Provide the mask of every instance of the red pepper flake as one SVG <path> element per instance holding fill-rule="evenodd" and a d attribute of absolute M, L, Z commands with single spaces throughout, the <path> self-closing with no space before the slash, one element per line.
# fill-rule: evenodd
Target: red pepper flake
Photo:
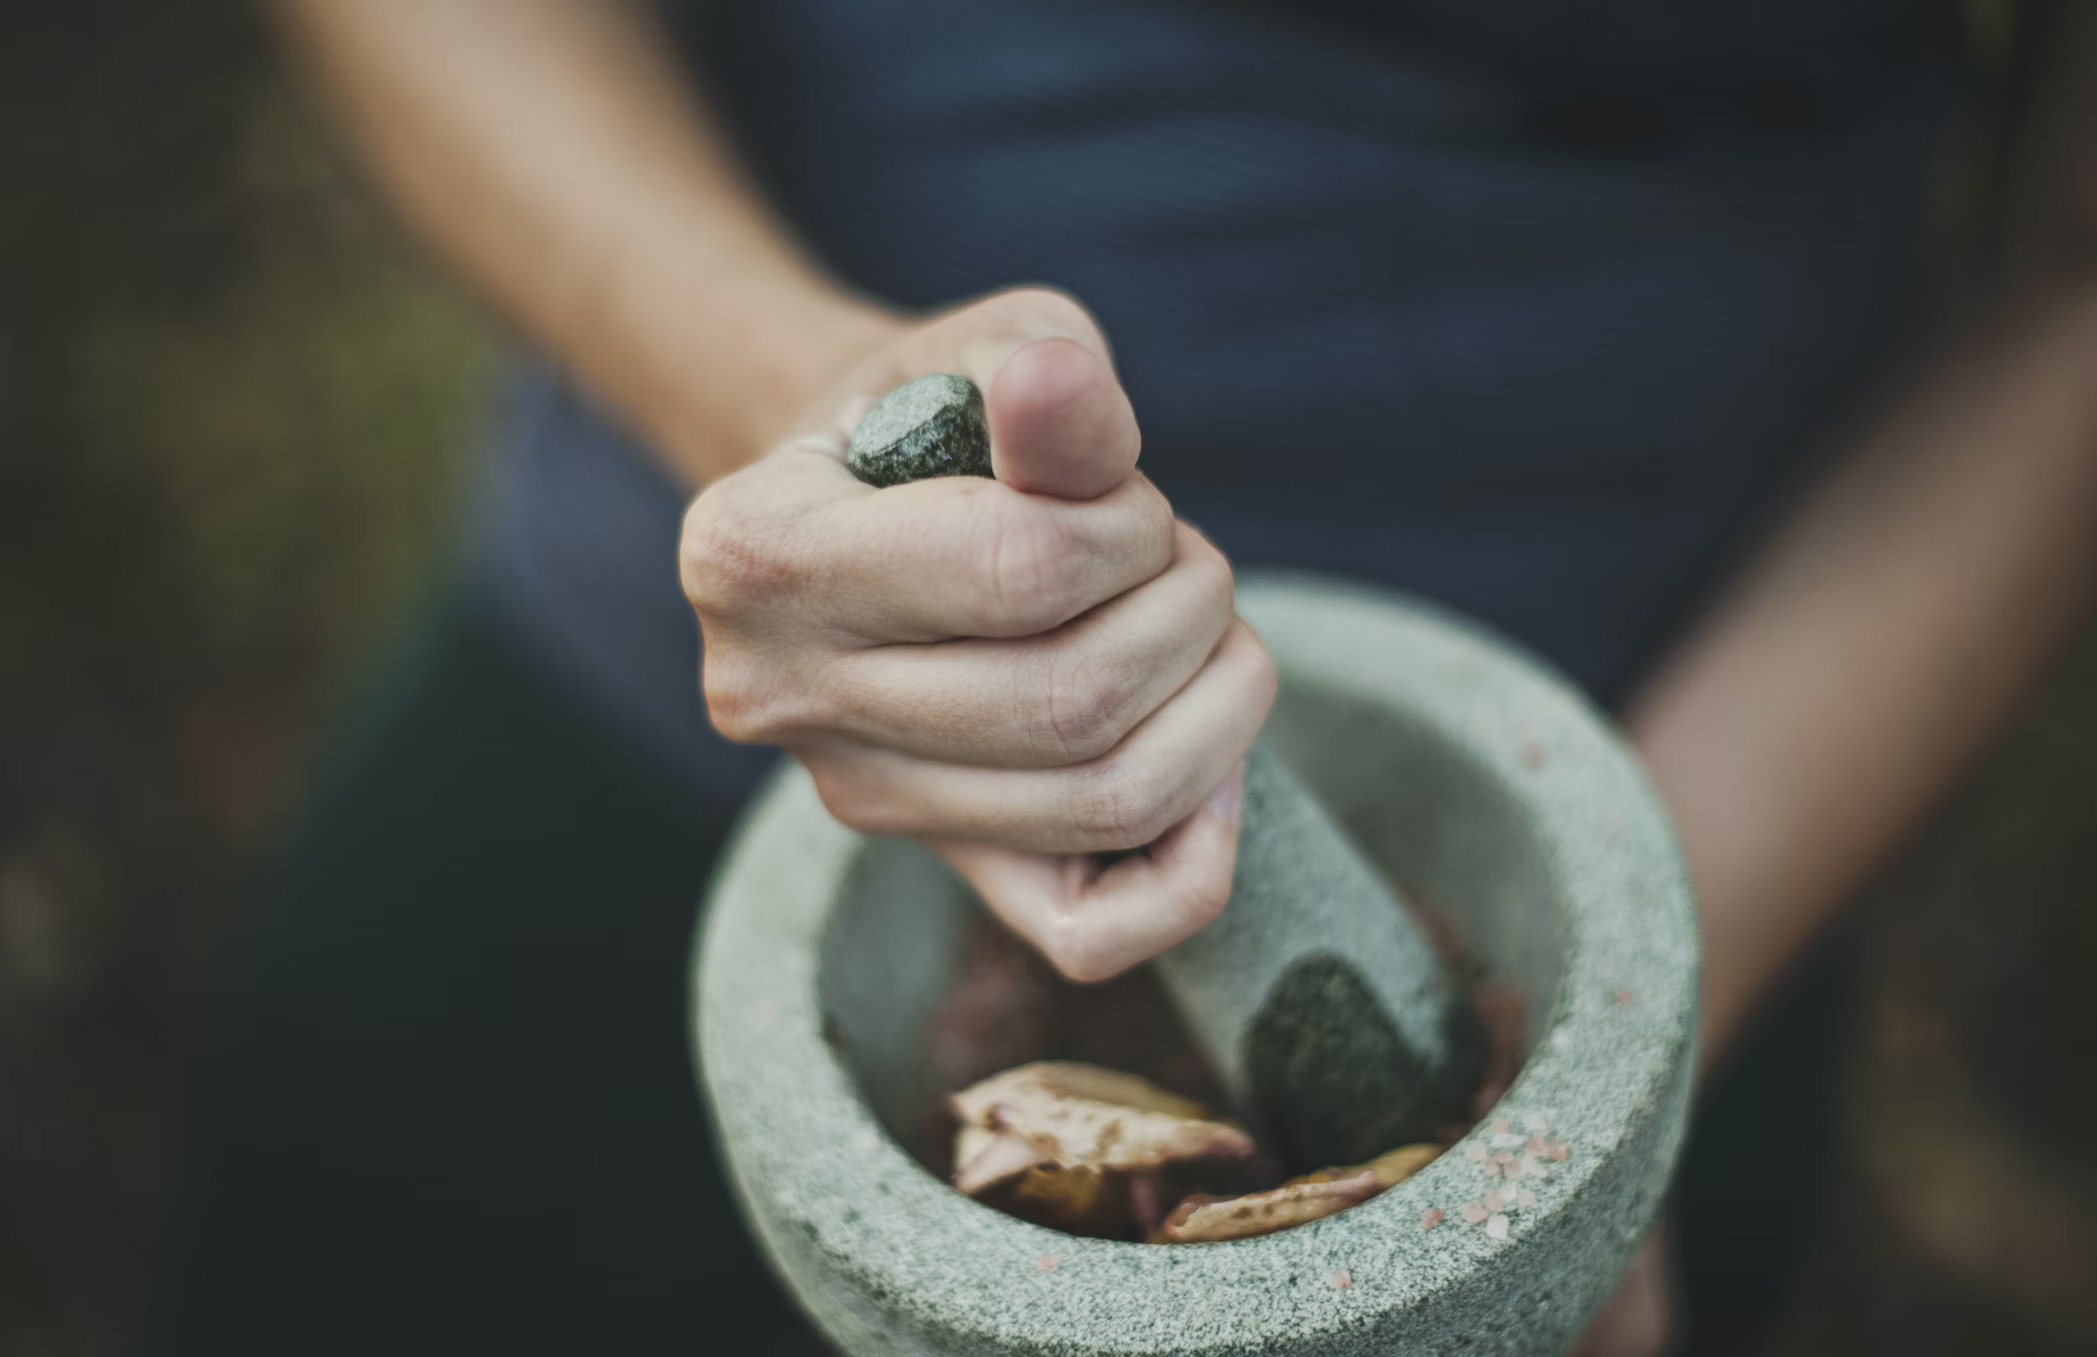
<path fill-rule="evenodd" d="M 1445 1218 L 1444 1210 L 1439 1208 L 1431 1208 L 1422 1213 L 1420 1226 L 1424 1229 L 1432 1229 L 1439 1225 Z"/>
<path fill-rule="evenodd" d="M 1328 1284 L 1332 1289 L 1341 1290 L 1350 1288 L 1353 1284 L 1350 1272 L 1344 1267 L 1333 1272 L 1327 1279 Z"/>
<path fill-rule="evenodd" d="M 1476 1225 L 1483 1223 L 1489 1215 L 1481 1202 L 1473 1201 L 1465 1204 L 1461 1209 L 1461 1213 L 1466 1223 Z"/>
<path fill-rule="evenodd" d="M 1053 1254 L 1043 1254 L 1037 1260 L 1037 1270 L 1044 1275 L 1056 1272 L 1060 1262 L 1058 1256 Z"/>

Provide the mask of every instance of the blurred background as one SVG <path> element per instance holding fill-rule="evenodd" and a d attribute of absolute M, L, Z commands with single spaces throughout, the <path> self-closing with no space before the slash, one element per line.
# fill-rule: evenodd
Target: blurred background
<path fill-rule="evenodd" d="M 353 678 L 440 565 L 490 352 L 486 330 L 443 282 L 417 263 L 338 159 L 247 5 L 10 6 L 0 22 L 0 462 L 0 1353 L 21 1357 L 119 1352 L 141 1296 L 188 1059 L 231 908 Z"/>
<path fill-rule="evenodd" d="M 148 1286 L 171 1149 L 220 946 L 340 711 L 441 575 L 498 341 L 470 303 L 415 254 L 347 166 L 252 13 L 238 5 L 14 6 L 0 20 L 0 660 L 0 1355 L 93 1357 L 125 1351 Z M 2041 702 L 1861 912 L 1873 969 L 1846 1059 L 1843 1170 L 1833 1219 L 1816 1224 L 1825 1261 L 1790 1300 L 1774 1352 L 1885 1353 L 2097 1353 L 2097 799 L 2097 638 L 2079 645 Z"/>

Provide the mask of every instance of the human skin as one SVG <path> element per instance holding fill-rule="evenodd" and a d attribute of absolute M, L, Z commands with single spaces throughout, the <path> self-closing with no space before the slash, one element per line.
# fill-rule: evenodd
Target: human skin
<path fill-rule="evenodd" d="M 279 13 L 380 180 L 422 236 L 534 342 L 567 365 L 695 490 L 680 565 L 706 639 L 708 708 L 731 737 L 779 742 L 808 764 L 832 811 L 855 828 L 916 834 L 944 853 L 1005 920 L 1070 975 L 1099 979 L 1155 954 L 1211 918 L 1226 896 L 1237 836 L 1234 768 L 1272 701 L 1272 666 L 1229 607 L 1227 565 L 1132 471 L 1140 439 L 1099 329 L 1072 299 L 1025 289 L 928 317 L 898 314 L 823 277 L 754 192 L 637 7 L 580 0 L 278 0 Z M 1626 726 L 1676 819 L 1702 910 L 1706 959 L 1702 1054 L 1708 1069 L 1811 934 L 1918 821 L 2010 714 L 2089 602 L 2097 561 L 2097 276 L 2087 245 L 2097 205 L 2090 163 L 2092 22 L 2079 12 L 2055 39 L 2021 142 L 1998 267 L 1934 360 L 1868 429 L 1629 708 Z M 968 372 L 985 390 L 999 482 L 867 491 L 839 465 L 844 430 L 886 388 L 931 370 Z M 1661 1248 L 1648 1247 L 1582 1351 L 1630 1356 L 1659 1350 L 1670 1327 Z M 1103 869 L 1094 851 L 1155 842 L 1151 851 Z"/>
<path fill-rule="evenodd" d="M 780 745 L 805 763 L 832 815 L 862 832 L 915 835 L 943 855 L 1006 922 L 1074 980 L 1102 980 L 1178 942 L 1214 918 L 1228 900 L 1235 857 L 1239 766 L 1275 696 L 1275 673 L 1258 638 L 1234 613 L 1230 566 L 1134 469 L 1138 437 L 1096 327 L 1077 305 L 1053 293 L 1017 290 L 911 326 L 815 405 L 804 431 L 700 493 L 687 514 L 681 556 L 685 586 L 705 633 L 705 693 L 715 726 L 731 739 Z M 943 478 L 875 491 L 843 469 L 847 432 L 872 399 L 901 381 L 932 371 L 959 371 L 983 386 L 997 479 Z M 1099 854 L 1149 848 L 1104 866 Z"/>

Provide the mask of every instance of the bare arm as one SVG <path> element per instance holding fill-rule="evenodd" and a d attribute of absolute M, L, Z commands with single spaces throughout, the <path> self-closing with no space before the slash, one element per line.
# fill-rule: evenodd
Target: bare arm
<path fill-rule="evenodd" d="M 856 829 L 916 835 L 941 851 L 1007 921 L 1073 977 L 1100 978 L 1143 960 L 1213 919 L 1229 894 L 1237 832 L 1234 771 L 1272 701 L 1274 673 L 1256 636 L 1234 616 L 1230 567 L 1134 469 L 1141 437 L 1099 327 L 1073 299 L 1040 290 L 1010 290 L 937 315 L 901 316 L 849 295 L 813 268 L 739 172 L 698 92 L 688 89 L 642 9 L 623 0 L 277 0 L 286 27 L 328 88 L 357 144 L 410 222 L 539 346 L 554 355 L 700 492 L 686 518 L 680 566 L 705 639 L 704 688 L 711 718 L 729 738 L 784 747 L 808 767 L 833 814 Z M 874 397 L 925 372 L 964 372 L 984 390 L 997 481 L 956 479 L 873 492 L 842 467 L 843 432 Z M 1150 845 L 1101 872 L 1088 855 Z"/>
<path fill-rule="evenodd" d="M 277 0 L 284 27 L 319 77 L 360 150 L 411 223 L 537 344 L 572 369 L 694 485 L 734 470 L 766 449 L 850 356 L 882 342 L 900 322 L 833 286 L 798 252 L 736 166 L 712 120 L 666 56 L 643 6 L 608 0 Z"/>
<path fill-rule="evenodd" d="M 2082 14 L 2059 36 L 2023 144 L 1994 293 L 1901 405 L 1815 495 L 1634 707 L 1631 730 L 1677 817 L 1701 901 L 1706 934 L 1705 1060 L 1714 1059 L 1788 960 L 1925 813 L 2014 710 L 2097 590 L 2097 272 L 2086 248 L 2097 225 L 2097 105 L 2087 73 L 2097 70 L 2097 26 Z"/>
<path fill-rule="evenodd" d="M 2097 259 L 2097 159 L 2097 10 L 2077 11 L 2047 47 L 2052 56 L 2016 153 L 2017 184 L 2004 213 L 2004 249 L 1974 323 L 1954 338 L 1901 402 L 1806 504 L 1632 707 L 1630 731 L 1678 822 L 1704 922 L 1706 967 L 1701 1060 L 1715 1064 L 1782 968 L 1924 815 L 2014 710 L 2097 593 Z M 1672 1328 L 1666 1242 L 1656 1232 L 1577 1350 L 1581 1357 L 1651 1357 Z"/>

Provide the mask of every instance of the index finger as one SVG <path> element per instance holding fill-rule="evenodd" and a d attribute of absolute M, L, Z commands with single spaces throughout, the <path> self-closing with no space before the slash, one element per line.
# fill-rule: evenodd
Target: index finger
<path fill-rule="evenodd" d="M 839 467 L 834 472 L 855 487 L 818 507 L 803 524 L 805 567 L 828 587 L 830 612 L 838 628 L 866 643 L 1024 637 L 1048 631 L 1158 576 L 1173 561 L 1175 524 L 1170 507 L 1147 478 L 1137 475 L 1094 499 L 1074 501 L 1027 493 L 989 479 L 950 476 L 872 491 Z"/>

